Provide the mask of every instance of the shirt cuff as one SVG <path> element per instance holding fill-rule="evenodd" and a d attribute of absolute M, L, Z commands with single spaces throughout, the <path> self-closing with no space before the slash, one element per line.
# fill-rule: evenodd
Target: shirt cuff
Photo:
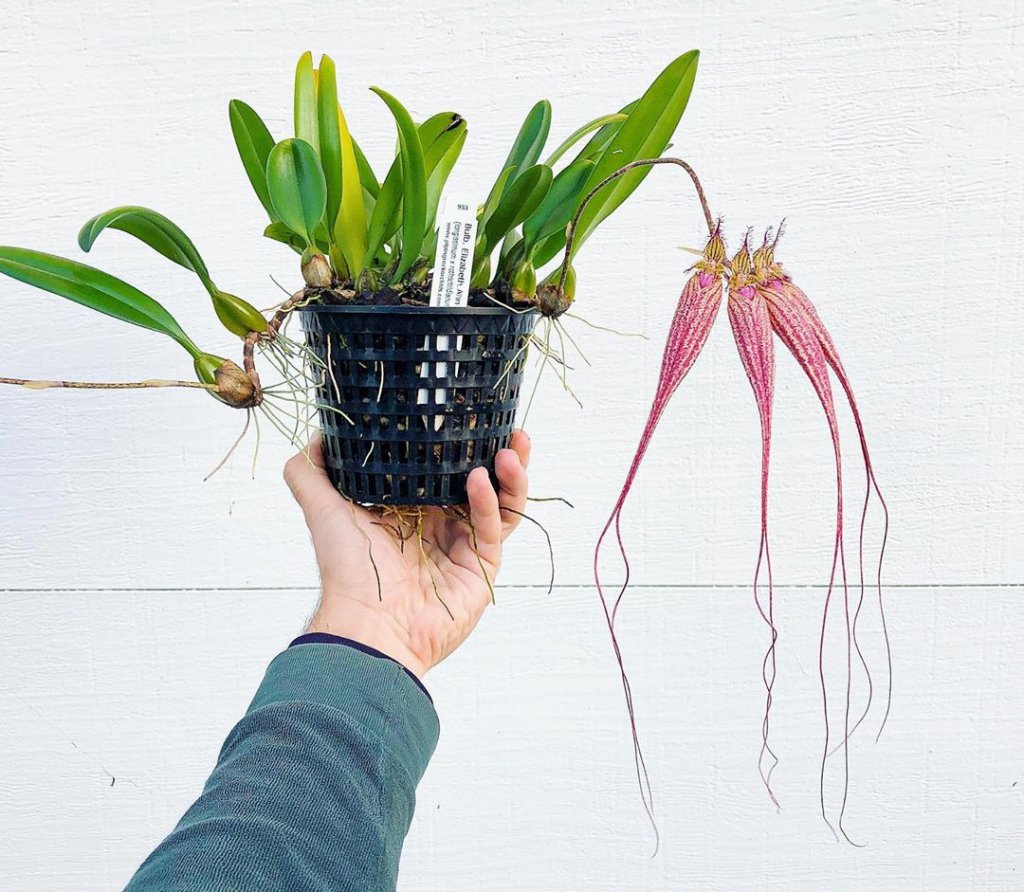
<path fill-rule="evenodd" d="M 422 682 L 413 672 L 393 658 L 374 648 L 351 639 L 323 632 L 304 633 L 290 643 L 289 648 L 309 644 L 330 644 L 347 646 L 374 657 L 391 661 L 405 672 L 433 704 L 432 697 Z"/>

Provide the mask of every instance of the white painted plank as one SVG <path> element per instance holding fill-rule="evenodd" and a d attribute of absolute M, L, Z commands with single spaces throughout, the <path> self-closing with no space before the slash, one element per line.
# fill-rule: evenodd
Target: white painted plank
<path fill-rule="evenodd" d="M 224 105 L 242 95 L 263 111 L 278 134 L 287 129 L 290 67 L 317 20 L 316 36 L 343 58 L 349 116 L 378 164 L 393 144 L 387 114 L 362 87 L 379 80 L 423 113 L 447 102 L 470 116 L 472 135 L 463 160 L 469 184 L 487 188 L 520 112 L 540 93 L 555 101 L 557 132 L 637 91 L 671 55 L 694 44 L 704 49 L 698 86 L 677 145 L 704 173 L 712 201 L 733 234 L 789 216 L 783 255 L 834 327 L 860 391 L 894 518 L 891 578 L 908 582 L 1020 580 L 1023 461 L 1018 343 L 1024 331 L 1021 258 L 1005 249 L 1022 235 L 1021 110 L 1006 98 L 1021 79 L 1021 14 L 996 5 L 860 5 L 854 13 L 829 3 L 788 3 L 770 12 L 732 3 L 699 9 L 648 3 L 643 14 L 600 3 L 585 21 L 537 6 L 532 15 L 492 2 L 480 9 L 491 27 L 484 38 L 464 42 L 452 12 L 415 3 L 348 13 L 257 2 L 241 12 L 222 3 L 190 16 L 168 8 L 106 3 L 106 19 L 60 2 L 4 14 L 5 52 L 0 58 L 2 240 L 71 252 L 79 223 L 98 210 L 124 200 L 152 204 L 191 231 L 223 285 L 267 304 L 278 296 L 267 275 L 296 284 L 288 251 L 259 237 L 260 214 L 231 147 Z M 0 453 L 0 553 L 5 587 L 309 584 L 309 555 L 277 475 L 284 449 L 266 442 L 259 481 L 250 483 L 242 455 L 217 480 L 200 483 L 239 428 L 241 419 L 197 394 L 31 394 L 4 390 Z M 648 331 L 649 344 L 579 332 L 595 367 L 575 370 L 573 380 L 587 407 L 581 414 L 548 378 L 530 422 L 538 443 L 535 490 L 573 499 L 577 513 L 537 509 L 557 537 L 563 580 L 588 581 L 591 546 L 622 479 L 653 389 L 660 344 L 687 259 L 674 246 L 700 241 L 699 219 L 683 183 L 658 170 L 637 201 L 609 222 L 580 263 L 580 311 L 595 322 Z M 709 349 L 666 419 L 627 515 L 637 572 L 647 581 L 739 583 L 749 576 L 756 533 L 756 435 L 754 410 L 722 320 Z M 4 283 L 3 373 L 102 379 L 189 373 L 185 359 L 147 333 L 130 331 L 12 283 Z M 783 579 L 819 582 L 826 565 L 831 472 L 822 419 L 794 363 L 781 363 L 774 503 Z M 94 249 L 95 259 L 163 297 L 209 347 L 227 351 L 196 281 L 116 232 Z M 521 545 L 513 559 L 515 577 L 539 582 L 537 553 Z M 423 58 L 445 58 L 464 79 L 423 66 Z M 394 29 L 405 11 L 431 28 Z M 855 463 L 849 475 L 853 502 L 859 486 Z M 445 47 L 472 47 L 454 59 Z"/>
<path fill-rule="evenodd" d="M 1019 588 L 894 589 L 888 598 L 896 681 L 891 722 L 879 746 L 854 738 L 848 828 L 865 850 L 835 844 L 818 816 L 817 782 L 822 726 L 815 666 L 821 591 L 784 588 L 778 592 L 779 659 L 772 741 L 781 759 L 775 785 L 784 809 L 775 815 L 755 772 L 762 704 L 759 668 L 766 633 L 745 588 L 633 590 L 622 617 L 622 634 L 654 787 L 663 842 L 655 861 L 635 786 L 621 692 L 598 606 L 588 590 L 501 589 L 498 604 L 464 648 L 426 679 L 441 716 L 442 738 L 423 785 L 403 865 L 402 890 L 558 888 L 617 889 L 676 888 L 679 882 L 708 890 L 856 890 L 868 886 L 1001 892 L 1019 885 L 1024 780 L 1016 725 L 1024 709 L 1020 678 L 1024 656 L 1005 632 L 1024 623 Z M 0 648 L 0 746 L 6 757 L 0 792 L 0 869 L 11 889 L 85 892 L 118 887 L 197 794 L 225 734 L 247 705 L 267 662 L 301 626 L 313 596 L 275 592 L 37 594 L 4 596 Z M 884 687 L 875 617 L 866 610 L 861 636 L 878 685 Z"/>
<path fill-rule="evenodd" d="M 690 45 L 703 48 L 702 73 L 676 146 L 702 170 L 715 211 L 725 215 L 733 244 L 744 227 L 790 218 L 782 254 L 833 326 L 859 390 L 894 517 L 890 578 L 908 583 L 1021 580 L 1022 481 L 1019 342 L 1024 332 L 1019 245 L 1022 235 L 1021 108 L 1007 99 L 1021 83 L 1022 14 L 998 4 L 860 4 L 855 11 L 829 2 L 776 4 L 771 10 L 733 2 L 696 8 L 661 1 L 637 8 L 598 2 L 585 19 L 542 5 L 482 4 L 483 35 L 441 4 L 399 3 L 347 11 L 306 3 L 203 4 L 202 11 L 108 1 L 99 14 L 53 0 L 3 13 L 4 50 L 0 57 L 0 240 L 70 252 L 78 225 L 100 209 L 126 201 L 154 205 L 191 232 L 220 283 L 267 305 L 280 295 L 268 276 L 297 283 L 291 252 L 260 237 L 261 215 L 232 149 L 224 106 L 233 95 L 251 100 L 279 135 L 287 130 L 290 68 L 312 37 L 342 60 L 348 117 L 379 167 L 394 143 L 389 116 L 364 86 L 381 82 L 422 114 L 450 105 L 469 116 L 472 131 L 463 159 L 466 187 L 486 190 L 521 114 L 539 94 L 555 102 L 555 134 L 639 91 L 661 64 Z M 3 587 L 310 585 L 309 552 L 277 473 L 286 450 L 266 436 L 258 482 L 249 482 L 244 454 L 209 484 L 200 482 L 240 428 L 241 418 L 196 393 L 0 393 L 0 560 Z M 688 257 L 674 247 L 700 242 L 699 216 L 681 179 L 658 170 L 637 198 L 600 231 L 581 260 L 579 311 L 596 323 L 649 332 L 646 344 L 597 334 L 572 323 L 595 366 L 572 373 L 586 409 L 580 413 L 548 377 L 529 422 L 537 442 L 535 492 L 574 500 L 578 510 L 536 509 L 556 538 L 563 581 L 589 581 L 590 550 L 623 477 L 653 390 L 662 339 Z M 637 574 L 645 581 L 740 583 L 750 576 L 756 533 L 756 415 L 723 320 L 666 418 L 626 516 Z M 112 379 L 189 374 L 187 359 L 149 333 L 130 331 L 6 280 L 0 286 L 4 310 L 1 373 Z M 832 472 L 823 421 L 795 364 L 781 362 L 773 499 L 781 579 L 820 582 L 827 566 Z M 228 351 L 197 281 L 117 232 L 96 246 L 93 259 L 163 298 L 209 348 Z M 522 542 L 510 558 L 516 580 L 541 582 L 541 549 Z M 851 502 L 859 498 L 859 473 L 851 456 Z"/>

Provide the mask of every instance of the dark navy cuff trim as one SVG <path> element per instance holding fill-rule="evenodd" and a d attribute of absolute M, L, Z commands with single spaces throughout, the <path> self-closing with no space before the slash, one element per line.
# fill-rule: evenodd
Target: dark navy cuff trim
<path fill-rule="evenodd" d="M 306 644 L 332 644 L 348 646 L 374 657 L 390 660 L 401 668 L 423 692 L 433 704 L 432 698 L 422 682 L 414 673 L 398 661 L 384 653 L 374 648 L 359 642 L 344 637 L 322 632 L 315 632 L 301 635 L 290 643 L 289 647 Z"/>

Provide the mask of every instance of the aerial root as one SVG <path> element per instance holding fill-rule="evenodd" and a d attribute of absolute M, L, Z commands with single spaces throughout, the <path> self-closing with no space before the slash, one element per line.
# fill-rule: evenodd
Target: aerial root
<path fill-rule="evenodd" d="M 624 332 L 619 330 L 594 323 L 579 315 L 566 312 L 565 317 L 576 320 L 593 329 L 604 332 L 614 334 L 621 337 L 634 338 L 649 340 L 648 336 L 641 332 Z"/>
<path fill-rule="evenodd" d="M 555 560 L 552 539 L 546 527 L 535 518 L 531 516 L 512 508 L 502 506 L 501 510 L 514 514 L 528 521 L 537 527 L 543 534 L 546 540 L 549 553 L 550 576 L 547 594 L 552 594 L 555 581 Z"/>
<path fill-rule="evenodd" d="M 346 498 L 352 512 L 353 522 L 363 538 L 367 546 L 367 554 L 375 577 L 379 602 L 383 601 L 382 583 L 378 566 L 373 555 L 372 541 L 369 535 L 363 527 L 356 509 L 356 504 L 350 499 Z"/>
<path fill-rule="evenodd" d="M 252 409 L 247 409 L 245 415 L 245 421 L 241 432 L 227 452 L 214 468 L 202 479 L 204 483 L 213 477 L 227 462 L 242 442 L 249 428 L 252 417 Z"/>
<path fill-rule="evenodd" d="M 560 502 L 573 509 L 575 508 L 574 504 L 565 498 L 558 496 L 543 497 L 531 496 L 527 496 L 527 501 L 542 503 L 547 502 Z"/>
<path fill-rule="evenodd" d="M 441 594 L 431 566 L 434 563 L 425 547 L 425 541 L 423 535 L 423 530 L 422 511 L 420 513 L 416 529 L 416 536 L 419 547 L 420 555 L 429 576 L 435 596 L 453 622 L 456 619 Z"/>
<path fill-rule="evenodd" d="M 467 512 L 459 507 L 456 507 L 450 512 L 455 518 L 468 526 L 472 538 L 474 554 L 477 560 L 480 570 L 488 589 L 491 603 L 492 605 L 496 604 L 496 597 L 494 588 L 491 580 L 479 551 L 479 545 L 475 526 Z"/>

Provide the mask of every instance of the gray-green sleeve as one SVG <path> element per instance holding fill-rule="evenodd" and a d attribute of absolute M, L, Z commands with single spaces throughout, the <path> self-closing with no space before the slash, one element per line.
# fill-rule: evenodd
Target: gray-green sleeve
<path fill-rule="evenodd" d="M 247 712 L 230 733 L 202 793 L 169 836 L 148 857 L 128 885 L 126 892 L 243 892 L 355 890 L 366 892 L 395 889 L 401 848 L 413 815 L 416 787 L 435 748 L 439 731 L 437 716 L 428 697 L 396 662 L 348 647 L 329 644 L 303 644 L 284 651 L 271 664 Z"/>

